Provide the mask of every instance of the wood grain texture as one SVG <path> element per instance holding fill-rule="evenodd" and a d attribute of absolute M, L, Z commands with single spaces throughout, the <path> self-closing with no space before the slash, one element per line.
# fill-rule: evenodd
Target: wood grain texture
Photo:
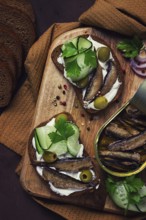
<path fill-rule="evenodd" d="M 95 137 L 99 129 L 108 118 L 112 115 L 125 103 L 134 95 L 137 89 L 143 80 L 134 74 L 130 68 L 128 63 L 123 59 L 118 51 L 116 51 L 115 46 L 116 38 L 111 38 L 102 33 L 91 28 L 78 28 L 61 35 L 53 42 L 51 47 L 48 53 L 48 57 L 46 63 L 38 100 L 34 117 L 33 125 L 32 129 L 38 125 L 42 122 L 48 120 L 55 115 L 61 112 L 65 111 L 70 113 L 73 117 L 76 123 L 80 127 L 81 133 L 81 139 L 86 149 L 90 155 L 94 157 L 94 145 Z M 75 93 L 72 87 L 66 80 L 59 72 L 56 68 L 51 59 L 51 54 L 55 47 L 63 43 L 69 39 L 84 34 L 97 34 L 98 37 L 111 44 L 111 46 L 114 50 L 120 62 L 121 66 L 125 73 L 124 85 L 123 92 L 118 102 L 115 103 L 104 111 L 100 113 L 91 121 L 91 115 L 86 113 L 83 109 L 78 101 Z M 21 182 L 25 190 L 30 193 L 36 196 L 40 197 L 49 198 L 49 194 L 48 189 L 45 184 L 43 184 L 41 180 L 36 173 L 34 169 L 30 164 L 29 156 L 27 150 L 21 175 Z M 104 210 L 116 213 L 121 213 L 121 210 L 115 207 L 112 203 L 108 197 L 105 204 Z M 60 101 L 57 102 L 57 106 L 54 106 L 53 102 L 54 98 L 59 95 L 62 101 L 66 101 L 67 105 L 66 106 L 60 105 Z M 66 95 L 64 95 L 58 87 L 60 85 L 67 85 Z M 87 130 L 87 127 L 90 127 L 90 131 Z"/>

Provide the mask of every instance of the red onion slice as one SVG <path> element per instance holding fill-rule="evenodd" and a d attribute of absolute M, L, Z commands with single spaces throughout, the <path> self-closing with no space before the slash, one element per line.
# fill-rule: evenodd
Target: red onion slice
<path fill-rule="evenodd" d="M 146 69 L 138 69 L 133 66 L 132 67 L 133 71 L 138 75 L 144 77 L 146 77 Z"/>
<path fill-rule="evenodd" d="M 137 62 L 137 61 L 133 59 L 132 58 L 130 63 L 131 67 L 133 67 L 137 69 L 145 69 L 146 67 L 146 61 L 145 63 Z"/>
<path fill-rule="evenodd" d="M 146 50 L 144 49 L 142 50 L 141 50 L 139 54 L 135 59 L 137 62 L 144 63 L 146 62 Z"/>

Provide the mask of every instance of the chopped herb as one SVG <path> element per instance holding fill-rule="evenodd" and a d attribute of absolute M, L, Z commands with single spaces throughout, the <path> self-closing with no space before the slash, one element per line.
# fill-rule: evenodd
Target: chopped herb
<path fill-rule="evenodd" d="M 122 41 L 117 44 L 117 48 L 122 51 L 125 57 L 128 58 L 132 58 L 136 57 L 139 53 L 141 49 L 143 46 L 143 42 L 136 36 L 134 37 L 132 37 L 134 38 L 129 40 L 127 39 L 126 39 Z"/>
<path fill-rule="evenodd" d="M 65 58 L 73 56 L 77 54 L 78 52 L 77 51 L 77 47 L 76 49 L 75 45 L 71 42 L 64 44 L 61 49 L 62 49 L 62 56 Z"/>
<path fill-rule="evenodd" d="M 91 66 L 92 68 L 96 68 L 97 66 L 97 60 L 95 51 L 93 51 L 90 49 L 91 50 L 87 50 L 85 53 L 85 60 L 84 61 L 87 66 Z"/>
<path fill-rule="evenodd" d="M 120 180 L 114 179 L 110 176 L 107 178 L 106 183 L 106 187 L 107 191 L 111 197 L 112 198 L 118 195 L 114 195 L 117 194 L 117 190 L 119 187 L 120 186 L 124 186 L 127 193 L 127 197 L 125 199 L 127 200 L 127 204 L 126 211 L 126 213 L 130 204 L 134 205 L 138 205 L 141 201 L 142 197 L 140 194 L 140 191 L 144 185 L 144 182 L 139 178 L 134 175 L 133 176 L 127 177 L 124 179 Z"/>
<path fill-rule="evenodd" d="M 69 78 L 74 79 L 75 77 L 79 77 L 80 75 L 81 68 L 79 66 L 77 62 L 77 59 L 76 59 L 71 62 L 66 63 L 66 67 L 67 75 Z"/>
<path fill-rule="evenodd" d="M 67 140 L 68 138 L 74 134 L 74 131 L 72 127 L 65 119 L 61 118 L 59 120 L 58 119 L 56 123 L 55 121 L 55 124 L 56 132 L 52 132 L 48 134 L 50 138 L 52 143 L 51 145 L 55 143 L 59 142 L 63 140 Z"/>
<path fill-rule="evenodd" d="M 51 140 L 52 144 L 54 144 L 63 140 L 65 139 L 59 134 L 55 132 L 51 132 L 49 135 L 49 136 Z"/>

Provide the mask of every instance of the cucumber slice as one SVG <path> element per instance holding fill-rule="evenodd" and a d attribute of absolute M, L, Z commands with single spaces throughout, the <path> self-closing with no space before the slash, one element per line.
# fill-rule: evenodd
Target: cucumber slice
<path fill-rule="evenodd" d="M 79 54 L 76 56 L 70 58 L 70 61 L 68 57 L 68 59 L 66 59 L 65 65 L 67 73 L 67 76 L 74 82 L 80 81 L 80 80 L 84 78 L 88 75 L 90 74 L 90 72 L 94 69 L 89 65 L 90 66 L 85 65 L 84 61 L 85 57 L 85 56 L 84 52 L 83 54 Z M 76 72 L 78 68 L 78 75 Z M 71 71 L 71 75 L 70 73 Z"/>
<path fill-rule="evenodd" d="M 52 143 L 51 140 L 48 135 L 50 133 L 56 131 L 56 128 L 53 126 L 42 126 L 44 127 L 39 127 L 35 129 L 38 140 L 40 146 L 43 150 L 47 150 L 51 144 Z"/>
<path fill-rule="evenodd" d="M 67 142 L 64 140 L 61 141 L 54 144 L 52 144 L 52 145 L 49 149 L 50 152 L 52 152 L 56 153 L 57 156 L 60 156 L 66 154 L 68 150 L 67 147 Z"/>
<path fill-rule="evenodd" d="M 114 192 L 111 196 L 116 205 L 120 207 L 125 209 L 126 208 L 128 203 L 128 199 L 127 192 L 123 184 L 119 184 L 116 188 Z"/>
<path fill-rule="evenodd" d="M 74 137 L 74 134 L 73 136 L 69 137 L 67 141 L 67 145 L 69 153 L 73 156 L 77 156 L 79 152 L 81 147 L 78 141 L 78 139 L 77 141 Z"/>
<path fill-rule="evenodd" d="M 146 197 L 143 197 L 141 201 L 137 206 L 140 212 L 146 212 Z"/>
<path fill-rule="evenodd" d="M 124 185 L 123 184 L 119 184 L 112 195 L 110 195 L 112 199 L 115 203 L 115 204 L 121 208 L 125 209 L 127 208 L 128 200 L 127 192 Z M 138 212 L 146 212 L 146 197 L 144 197 L 139 205 L 135 206 L 137 205 L 130 204 L 128 207 L 128 210 Z"/>
<path fill-rule="evenodd" d="M 140 189 L 139 193 L 141 197 L 146 197 L 146 186 L 145 185 Z"/>
<path fill-rule="evenodd" d="M 77 48 L 78 37 L 77 37 L 73 39 L 69 42 L 72 42 L 75 47 Z"/>
<path fill-rule="evenodd" d="M 84 61 L 85 59 L 85 53 L 82 53 L 78 55 L 77 58 L 77 64 L 78 64 L 80 68 L 84 68 L 86 66 Z"/>
<path fill-rule="evenodd" d="M 78 40 L 78 45 L 77 45 L 79 53 L 81 53 L 91 48 L 92 46 L 92 41 L 91 43 L 88 39 L 81 37 L 79 37 Z"/>
<path fill-rule="evenodd" d="M 34 137 L 36 149 L 38 153 L 42 155 L 43 153 L 44 152 L 39 143 L 36 132 L 35 131 Z"/>
<path fill-rule="evenodd" d="M 90 74 L 93 69 L 94 68 L 90 65 L 86 65 L 85 62 L 85 53 L 82 53 L 78 55 L 77 58 L 77 63 L 78 65 L 81 69 L 80 74 L 77 81 L 78 81 L 84 78 L 88 75 Z"/>
<path fill-rule="evenodd" d="M 74 56 L 66 58 L 64 58 L 65 62 L 65 64 L 67 64 L 77 59 L 77 55 L 74 55 Z"/>
<path fill-rule="evenodd" d="M 70 137 L 67 139 L 67 145 L 69 153 L 73 156 L 77 156 L 79 151 L 81 147 L 78 140 L 79 139 L 79 135 L 80 135 L 79 129 L 75 124 L 71 123 L 70 124 L 74 130 L 75 133 Z"/>
<path fill-rule="evenodd" d="M 66 58 L 71 57 L 77 54 L 78 53 L 77 49 L 75 45 L 75 39 L 72 43 L 71 41 L 64 44 L 63 45 L 61 48 L 63 57 Z"/>

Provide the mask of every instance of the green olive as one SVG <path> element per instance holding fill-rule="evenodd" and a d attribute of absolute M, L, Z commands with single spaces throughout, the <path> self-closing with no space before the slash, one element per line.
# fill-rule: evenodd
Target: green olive
<path fill-rule="evenodd" d="M 85 88 L 87 85 L 89 81 L 89 76 L 87 76 L 81 80 L 77 82 L 77 86 L 79 86 L 81 88 Z"/>
<path fill-rule="evenodd" d="M 109 59 L 110 55 L 110 48 L 108 47 L 101 47 L 97 52 L 98 59 L 102 62 L 105 62 Z"/>
<path fill-rule="evenodd" d="M 101 109 L 99 110 L 106 108 L 108 104 L 108 103 L 107 99 L 103 96 L 101 96 L 97 97 L 94 101 L 94 107 L 97 109 Z"/>
<path fill-rule="evenodd" d="M 68 120 L 68 115 L 64 113 L 60 113 L 62 114 L 57 115 L 55 119 L 55 122 L 60 121 L 58 120 L 62 119 L 66 121 Z"/>
<path fill-rule="evenodd" d="M 57 156 L 56 153 L 48 151 L 45 151 L 43 154 L 43 158 L 45 162 L 50 163 L 55 162 L 57 160 Z"/>
<path fill-rule="evenodd" d="M 92 181 L 93 177 L 92 172 L 89 170 L 83 170 L 80 174 L 80 180 L 85 183 L 90 183 L 88 182 Z"/>

